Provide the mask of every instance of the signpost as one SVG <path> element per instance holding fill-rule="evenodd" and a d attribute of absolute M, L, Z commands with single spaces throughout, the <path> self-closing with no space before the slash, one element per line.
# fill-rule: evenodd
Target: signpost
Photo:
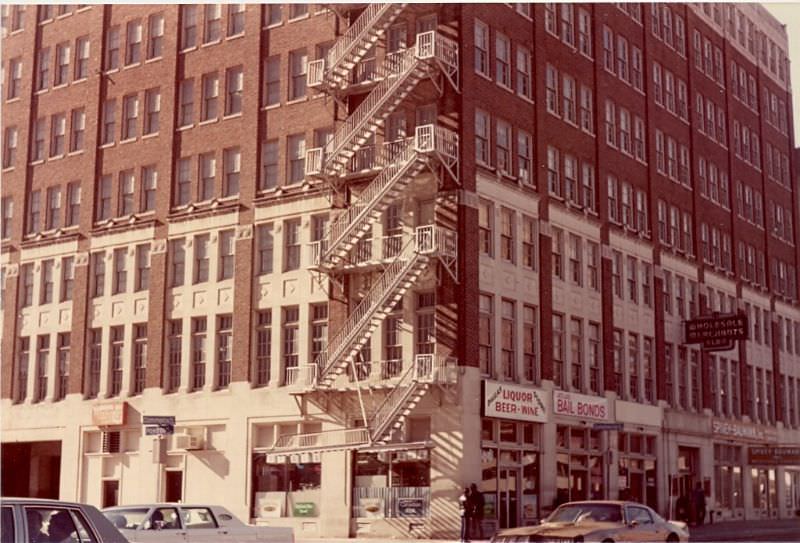
<path fill-rule="evenodd" d="M 735 340 L 746 340 L 748 336 L 749 325 L 747 316 L 743 314 L 721 315 L 715 314 L 710 316 L 706 316 L 695 319 L 684 321 L 685 344 L 700 343 L 705 351 L 723 351 L 733 349 Z"/>

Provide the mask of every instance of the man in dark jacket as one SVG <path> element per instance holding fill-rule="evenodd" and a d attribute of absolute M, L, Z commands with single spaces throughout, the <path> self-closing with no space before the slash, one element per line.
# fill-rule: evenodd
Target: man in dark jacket
<path fill-rule="evenodd" d="M 692 503 L 695 513 L 695 520 L 698 525 L 703 525 L 704 523 L 706 512 L 706 502 L 705 493 L 701 482 L 697 482 L 695 489 L 692 494 Z"/>
<path fill-rule="evenodd" d="M 471 523 L 470 534 L 479 539 L 483 539 L 482 523 L 484 506 L 484 498 L 482 493 L 478 489 L 474 482 L 470 487 L 470 492 L 469 496 L 470 500 L 471 518 Z"/>

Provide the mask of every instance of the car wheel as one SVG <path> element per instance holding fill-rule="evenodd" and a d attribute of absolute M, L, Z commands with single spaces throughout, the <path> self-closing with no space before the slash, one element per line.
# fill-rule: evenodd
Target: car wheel
<path fill-rule="evenodd" d="M 667 538 L 667 543 L 677 543 L 679 542 L 679 538 L 675 533 L 671 533 Z"/>
<path fill-rule="evenodd" d="M 602 541 L 602 543 L 614 543 L 613 539 L 607 538 Z"/>

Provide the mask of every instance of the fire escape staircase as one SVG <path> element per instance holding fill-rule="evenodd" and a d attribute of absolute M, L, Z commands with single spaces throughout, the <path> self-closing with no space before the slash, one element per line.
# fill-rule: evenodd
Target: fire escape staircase
<path fill-rule="evenodd" d="M 330 391 L 337 390 L 337 381 L 350 368 L 358 381 L 355 362 L 374 331 L 425 271 L 432 259 L 437 258 L 455 278 L 458 240 L 455 232 L 436 225 L 424 225 L 416 228 L 412 237 L 391 261 L 313 363 L 287 369 L 285 384 L 294 392 L 323 408 Z M 309 150 L 306 159 L 306 175 L 324 178 L 335 188 L 351 173 L 359 151 L 368 147 L 385 120 L 411 93 L 422 80 L 429 77 L 441 91 L 439 74 L 458 90 L 458 44 L 434 31 L 419 33 L 414 46 L 386 56 L 385 65 L 375 73 L 377 83 L 324 147 Z M 458 135 L 443 127 L 430 124 L 417 127 L 413 137 L 385 145 L 372 165 L 379 173 L 357 199 L 332 222 L 323 241 L 316 243 L 311 269 L 331 275 L 346 264 L 350 254 L 384 211 L 426 166 L 435 172 L 445 171 L 458 182 Z M 446 385 L 455 382 L 454 361 L 430 354 L 419 354 L 390 391 L 368 416 L 361 394 L 361 382 L 356 386 L 364 426 L 317 433 L 279 436 L 271 453 L 308 452 L 356 448 L 387 442 L 432 385 Z M 308 86 L 333 94 L 349 85 L 349 76 L 406 6 L 402 4 L 370 4 L 323 59 L 309 64 Z"/>
<path fill-rule="evenodd" d="M 333 46 L 324 58 L 310 62 L 308 68 L 308 85 L 312 88 L 324 90 L 332 94 L 349 84 L 349 75 L 381 38 L 387 29 L 406 7 L 407 3 L 373 3 L 367 5 L 364 10 Z"/>

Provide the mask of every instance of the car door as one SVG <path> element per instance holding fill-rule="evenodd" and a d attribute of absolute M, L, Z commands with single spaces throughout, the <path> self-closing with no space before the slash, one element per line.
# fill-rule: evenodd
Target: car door
<path fill-rule="evenodd" d="M 143 524 L 140 531 L 146 532 L 148 536 L 147 540 L 155 540 L 153 536 L 157 535 L 157 540 L 166 543 L 183 543 L 186 539 L 186 531 L 181 521 L 181 516 L 177 508 L 173 506 L 154 507 Z"/>
<path fill-rule="evenodd" d="M 658 541 L 657 527 L 652 516 L 647 508 L 638 506 L 628 506 L 626 509 L 626 517 L 627 529 L 623 528 L 621 533 L 624 534 L 624 538 L 619 538 L 622 541 L 647 542 Z"/>
<path fill-rule="evenodd" d="M 217 520 L 209 507 L 197 506 L 182 506 L 180 509 L 180 515 L 186 534 L 185 540 L 189 543 L 209 543 L 227 541 L 231 539 L 227 529 L 220 527 Z"/>
<path fill-rule="evenodd" d="M 2 524 L 0 530 L 0 543 L 15 543 L 17 536 L 16 537 L 17 529 L 15 516 L 13 507 L 4 505 L 2 508 Z M 20 539 L 23 537 L 20 533 Z"/>

